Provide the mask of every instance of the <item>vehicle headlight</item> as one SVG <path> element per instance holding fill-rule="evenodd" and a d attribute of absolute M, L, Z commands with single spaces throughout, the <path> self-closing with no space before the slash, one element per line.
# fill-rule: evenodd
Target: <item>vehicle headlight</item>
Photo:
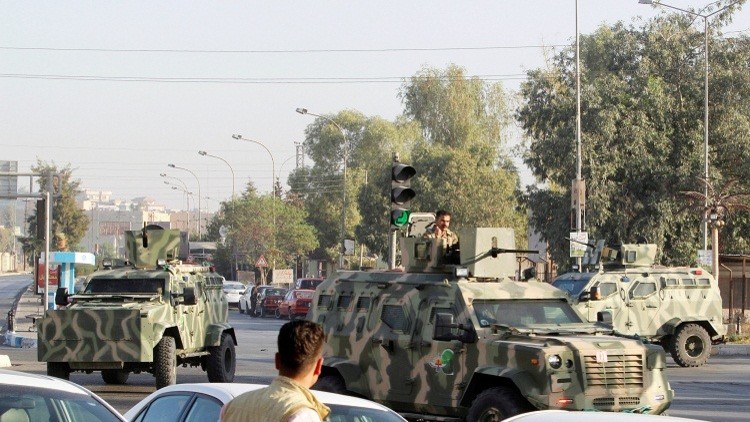
<path fill-rule="evenodd" d="M 547 361 L 551 368 L 555 369 L 559 369 L 562 365 L 562 360 L 560 356 L 560 355 L 555 354 L 557 355 L 552 355 L 548 356 Z"/>

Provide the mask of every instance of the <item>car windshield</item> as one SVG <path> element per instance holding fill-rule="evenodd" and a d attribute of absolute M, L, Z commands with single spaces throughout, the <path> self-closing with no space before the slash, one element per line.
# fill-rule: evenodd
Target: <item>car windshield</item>
<path fill-rule="evenodd" d="M 325 421 L 328 422 L 387 422 L 403 422 L 403 419 L 393 413 L 379 409 L 364 408 L 360 407 L 334 404 L 326 404 L 331 409 L 331 413 Z"/>
<path fill-rule="evenodd" d="M 312 289 L 314 290 L 318 285 L 322 283 L 323 279 L 298 279 L 297 282 L 296 288 L 301 289 Z"/>
<path fill-rule="evenodd" d="M 245 286 L 241 283 L 237 282 L 238 283 L 223 283 L 223 288 L 225 291 L 228 290 L 245 290 Z"/>
<path fill-rule="evenodd" d="M 573 296 L 578 296 L 582 291 L 594 274 L 595 273 L 572 273 L 561 275 L 551 283 L 556 287 L 567 292 Z"/>
<path fill-rule="evenodd" d="M 314 292 L 312 291 L 307 291 L 301 290 L 295 292 L 295 297 L 301 299 L 312 299 Z"/>
<path fill-rule="evenodd" d="M 157 278 L 92 278 L 86 286 L 84 293 L 99 294 L 121 293 L 126 294 L 157 294 L 160 288 L 164 292 L 165 279 Z"/>
<path fill-rule="evenodd" d="M 119 418 L 100 402 L 89 395 L 72 393 L 55 389 L 48 389 L 41 387 L 33 387 L 17 385 L 0 385 L 0 420 L 50 421 L 67 420 L 94 422 L 107 422 L 111 421 L 120 422 Z"/>
<path fill-rule="evenodd" d="M 474 300 L 473 305 L 475 313 L 481 327 L 485 327 L 495 324 L 505 325 L 518 328 L 541 324 L 561 324 L 582 323 L 581 319 L 578 315 L 566 301 L 558 300 Z"/>
<path fill-rule="evenodd" d="M 269 289 L 266 294 L 268 296 L 282 296 L 286 294 L 286 290 L 284 289 Z"/>

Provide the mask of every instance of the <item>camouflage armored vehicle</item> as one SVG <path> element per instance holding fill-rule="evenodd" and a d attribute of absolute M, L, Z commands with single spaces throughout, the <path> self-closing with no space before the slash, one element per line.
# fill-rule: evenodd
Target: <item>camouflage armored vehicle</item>
<path fill-rule="evenodd" d="M 445 265 L 446 249 L 441 239 L 401 238 L 404 271 L 340 272 L 330 277 L 318 287 L 307 319 L 323 324 L 327 337 L 323 372 L 315 388 L 362 396 L 384 404 L 409 418 L 446 420 L 493 421 L 535 409 L 622 411 L 660 414 L 670 407 L 674 394 L 665 376 L 666 354 L 659 346 L 643 344 L 639 339 L 612 336 L 612 327 L 585 322 L 568 302 L 566 294 L 547 283 L 511 281 L 516 265 L 512 229 L 482 229 L 460 231 L 459 265 Z"/>
<path fill-rule="evenodd" d="M 210 382 L 231 382 L 234 377 L 236 336 L 228 321 L 228 304 L 222 289 L 222 277 L 207 267 L 181 264 L 177 259 L 180 242 L 179 231 L 147 227 L 140 231 L 128 231 L 126 235 L 130 263 L 122 267 L 101 269 L 91 275 L 82 293 L 68 296 L 67 289 L 59 289 L 55 301 L 59 309 L 48 310 L 38 324 L 38 361 L 47 362 L 47 374 L 68 380 L 71 371 L 87 372 L 100 371 L 107 384 L 125 384 L 130 373 L 148 372 L 153 374 L 158 388 L 176 383 L 176 369 L 178 365 L 199 366 L 206 371 Z"/>
<path fill-rule="evenodd" d="M 603 313 L 618 332 L 629 335 L 638 336 L 661 345 L 670 352 L 676 363 L 684 367 L 700 366 L 706 363 L 710 354 L 712 344 L 722 342 L 726 333 L 722 315 L 722 301 L 717 281 L 707 272 L 699 268 L 684 268 L 654 266 L 657 248 L 654 244 L 624 244 L 613 247 L 603 247 L 603 241 L 599 248 L 590 254 L 600 263 L 598 272 L 568 273 L 557 277 L 552 284 L 569 293 L 572 304 L 590 321 L 596 321 L 598 314 Z"/>

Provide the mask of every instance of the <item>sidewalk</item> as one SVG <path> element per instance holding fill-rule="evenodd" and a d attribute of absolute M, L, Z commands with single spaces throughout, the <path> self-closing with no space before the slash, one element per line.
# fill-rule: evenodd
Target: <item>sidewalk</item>
<path fill-rule="evenodd" d="M 19 348 L 37 348 L 37 334 L 35 324 L 36 320 L 43 315 L 44 306 L 43 302 L 44 296 L 34 294 L 34 286 L 32 283 L 21 296 L 18 301 L 14 304 L 15 314 L 13 332 L 8 326 L 8 330 L 5 334 L 5 341 L 4 345 Z"/>

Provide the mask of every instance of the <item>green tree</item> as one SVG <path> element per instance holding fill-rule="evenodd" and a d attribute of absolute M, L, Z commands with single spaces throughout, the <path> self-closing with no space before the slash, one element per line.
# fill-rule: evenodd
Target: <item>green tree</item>
<path fill-rule="evenodd" d="M 696 188 L 695 179 L 703 172 L 703 36 L 685 13 L 659 16 L 641 27 L 627 26 L 621 23 L 601 27 L 592 34 L 581 36 L 581 103 L 583 177 L 587 183 L 587 228 L 591 238 L 631 241 L 640 235 L 661 246 L 663 264 L 689 264 L 695 261 L 701 216 L 678 213 L 684 202 L 677 192 Z M 520 91 L 524 101 L 516 115 L 529 141 L 524 160 L 537 178 L 550 186 L 565 187 L 551 195 L 539 188 L 529 191 L 528 203 L 533 205 L 533 223 L 553 246 L 566 244 L 563 238 L 571 225 L 558 214 L 569 215 L 570 209 L 560 197 L 570 198 L 570 184 L 576 173 L 575 116 L 575 50 L 571 46 L 555 57 L 547 68 L 531 70 Z M 711 61 L 712 110 L 710 128 L 712 178 L 730 174 L 744 180 L 750 175 L 748 134 L 733 129 L 747 127 L 750 108 L 744 97 L 750 93 L 747 75 L 735 75 L 750 53 L 746 39 L 726 40 L 711 32 Z M 565 254 L 556 254 L 559 266 L 569 264 Z M 548 227 L 551 221 L 559 221 L 564 227 Z M 725 18 L 713 21 L 713 28 L 719 27 Z"/>
<path fill-rule="evenodd" d="M 425 68 L 417 73 L 403 87 L 400 94 L 405 106 L 405 116 L 418 124 L 422 135 L 414 145 L 409 158 L 418 172 L 412 185 L 417 193 L 414 203 L 415 209 L 425 211 L 448 209 L 453 213 L 454 226 L 481 227 L 510 227 L 515 229 L 517 246 L 526 245 L 526 218 L 519 206 L 518 193 L 519 179 L 517 170 L 512 164 L 507 151 L 506 130 L 510 120 L 507 98 L 501 84 L 492 84 L 478 78 L 468 78 L 462 68 L 453 65 L 443 70 Z"/>
<path fill-rule="evenodd" d="M 80 181 L 72 177 L 73 171 L 69 164 L 60 169 L 54 162 L 49 163 L 39 160 L 36 165 L 31 168 L 32 172 L 41 175 L 37 180 L 40 193 L 46 191 L 46 187 L 54 185 L 53 189 L 60 194 L 52 194 L 51 207 L 52 218 L 50 222 L 51 241 L 51 249 L 55 247 L 54 237 L 63 235 L 67 242 L 68 249 L 75 251 L 88 229 L 89 220 L 83 210 L 78 207 L 75 197 L 80 185 Z M 36 237 L 37 227 L 37 219 L 36 212 L 27 219 L 29 231 L 32 235 L 24 240 L 24 249 L 28 251 L 33 249 L 38 252 L 43 250 L 44 240 Z"/>

